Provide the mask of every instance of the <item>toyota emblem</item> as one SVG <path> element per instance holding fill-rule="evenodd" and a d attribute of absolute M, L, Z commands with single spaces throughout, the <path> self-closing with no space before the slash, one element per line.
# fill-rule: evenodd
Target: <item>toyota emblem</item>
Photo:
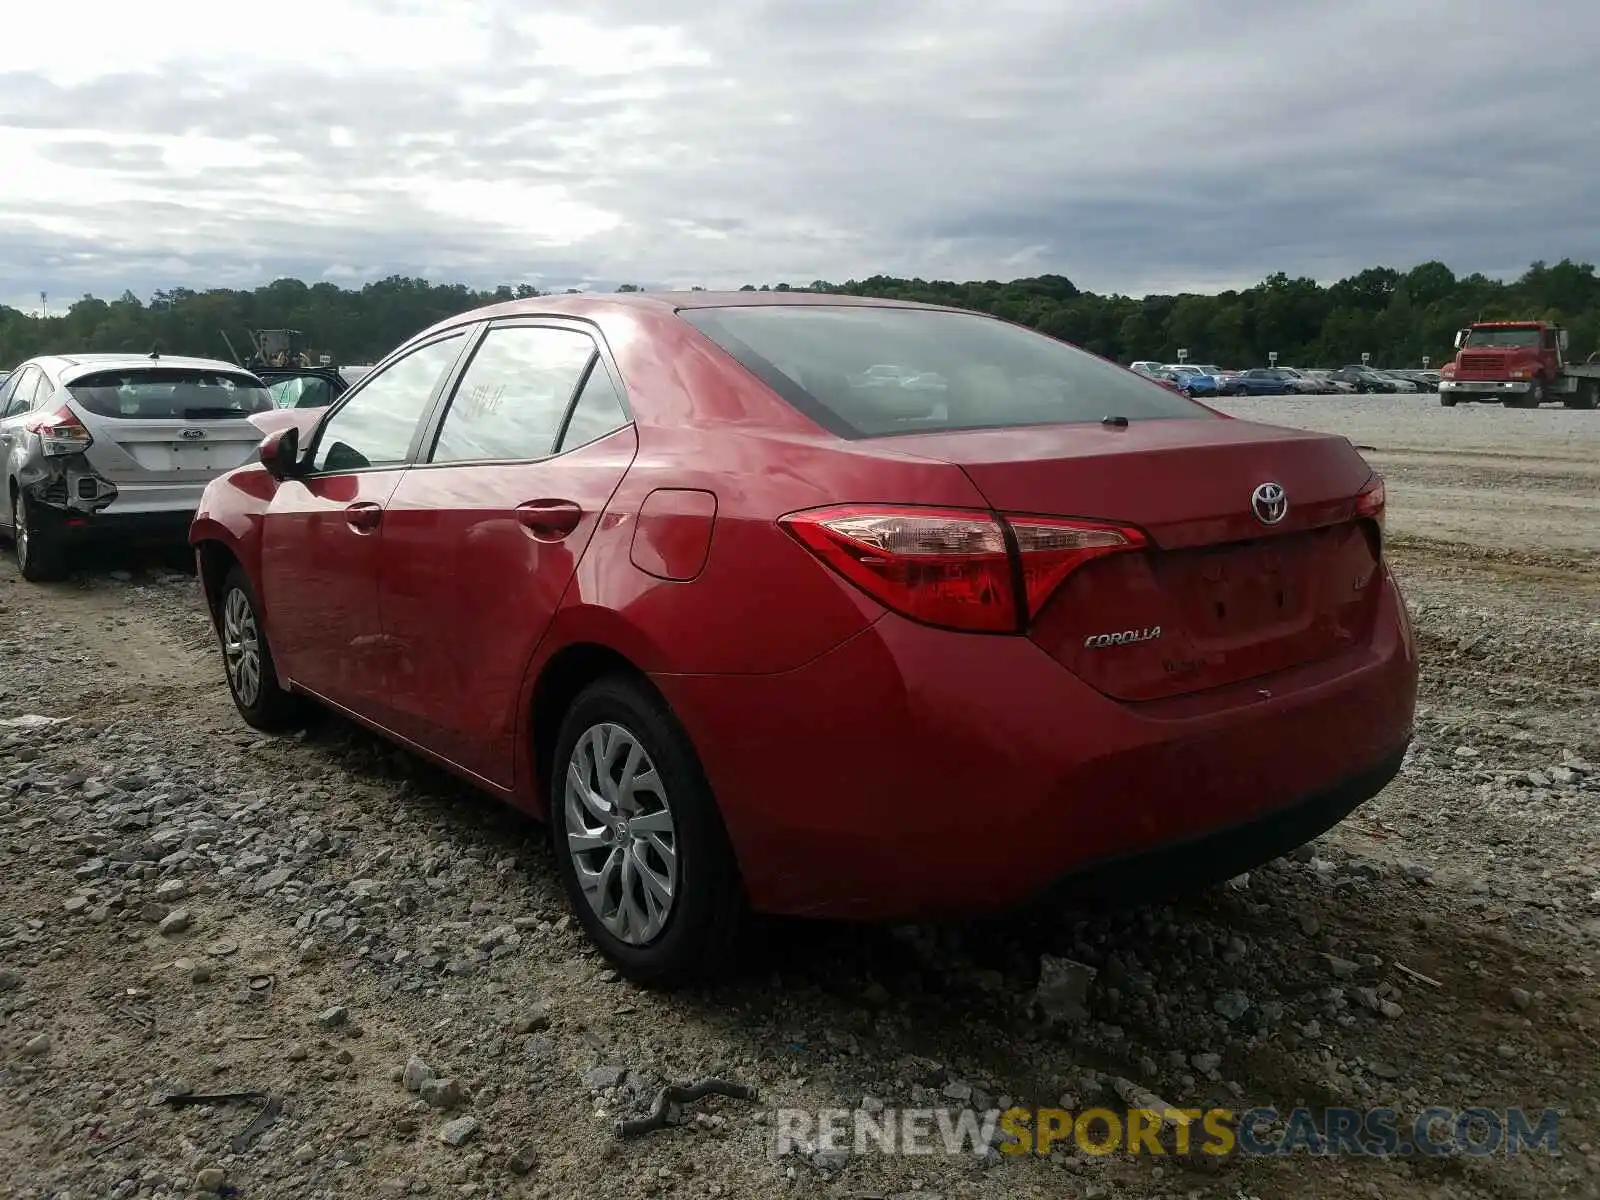
<path fill-rule="evenodd" d="M 1288 504 L 1284 488 L 1277 482 L 1264 482 L 1256 487 L 1251 498 L 1251 506 L 1255 516 L 1264 525 L 1272 526 L 1280 523 L 1287 516 Z"/>

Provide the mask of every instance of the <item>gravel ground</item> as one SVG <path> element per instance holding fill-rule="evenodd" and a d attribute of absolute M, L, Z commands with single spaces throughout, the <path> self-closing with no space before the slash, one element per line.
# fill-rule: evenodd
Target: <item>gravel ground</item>
<path fill-rule="evenodd" d="M 1318 399 L 1229 403 L 1235 411 L 1345 432 L 1388 474 L 1395 558 L 1415 611 L 1426 658 L 1419 736 L 1401 779 L 1312 848 L 1184 904 L 983 929 L 778 927 L 738 979 L 714 991 L 660 997 L 617 980 L 573 927 L 536 826 L 331 717 L 299 737 L 272 740 L 248 732 L 233 712 L 191 576 L 154 562 L 106 562 L 68 584 L 36 588 L 0 570 L 0 1194 L 21 1198 L 174 1196 L 206 1191 L 249 1197 L 501 1196 L 1178 1197 L 1547 1197 L 1600 1195 L 1600 530 L 1600 414 L 1441 408 L 1425 400 Z M 1181 1106 L 1389 1105 L 1411 1116 L 1430 1106 L 1559 1108 L 1561 1154 L 1449 1159 L 1245 1159 L 1193 1163 L 1147 1156 L 905 1157 L 772 1153 L 773 1108 L 1120 1103 L 1131 1083 Z M 757 1102 L 710 1098 L 692 1122 L 635 1139 L 614 1139 L 610 1121 L 646 1111 L 659 1085 L 712 1075 L 760 1088 Z M 1046 1023 L 1036 992 L 1043 955 L 1098 968 L 1081 1019 Z M 263 1131 L 260 1100 L 174 1108 L 165 1096 L 265 1091 L 277 1102 Z"/>

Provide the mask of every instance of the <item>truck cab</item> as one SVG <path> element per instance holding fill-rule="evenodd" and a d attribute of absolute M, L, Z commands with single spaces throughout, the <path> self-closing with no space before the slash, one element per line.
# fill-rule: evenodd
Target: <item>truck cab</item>
<path fill-rule="evenodd" d="M 1570 375 L 1564 358 L 1569 341 L 1566 329 L 1544 321 L 1496 321 L 1476 323 L 1457 332 L 1455 339 L 1456 357 L 1441 369 L 1439 392 L 1443 406 L 1452 406 L 1461 401 L 1498 400 L 1508 407 L 1534 408 L 1568 390 L 1578 393 L 1582 385 Z"/>

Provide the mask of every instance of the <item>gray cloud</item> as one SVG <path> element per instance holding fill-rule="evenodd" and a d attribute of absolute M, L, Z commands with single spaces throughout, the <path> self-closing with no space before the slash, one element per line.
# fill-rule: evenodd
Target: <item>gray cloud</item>
<path fill-rule="evenodd" d="M 1600 8 L 1573 0 L 1530 0 L 1515 11 L 1516 27 L 1541 30 L 1534 64 L 1506 41 L 1508 10 L 1490 0 L 1418 0 L 1402 9 L 1368 0 L 1119 0 L 596 0 L 582 10 L 592 33 L 554 4 L 491 0 L 464 6 L 439 64 L 389 34 L 430 11 L 412 0 L 369 0 L 364 43 L 323 53 L 267 56 L 200 41 L 143 69 L 72 78 L 0 73 L 0 126 L 11 147 L 31 146 L 30 186 L 0 193 L 0 296 L 107 294 L 175 286 L 249 285 L 282 274 L 349 283 L 401 272 L 489 285 L 525 281 L 556 287 L 597 280 L 684 286 L 894 274 L 970 279 L 1056 271 L 1089 288 L 1130 292 L 1245 284 L 1275 269 L 1327 278 L 1380 262 L 1403 266 L 1437 256 L 1461 270 L 1512 273 L 1534 258 L 1599 257 L 1596 103 Z"/>

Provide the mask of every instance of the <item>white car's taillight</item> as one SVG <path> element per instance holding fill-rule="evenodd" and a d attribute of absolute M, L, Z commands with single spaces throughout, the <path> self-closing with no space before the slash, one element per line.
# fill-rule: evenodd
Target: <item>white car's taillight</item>
<path fill-rule="evenodd" d="M 67 456 L 82 453 L 93 443 L 93 436 L 70 408 L 64 406 L 54 412 L 38 415 L 25 422 L 24 429 L 41 437 L 41 453 L 48 457 Z"/>

